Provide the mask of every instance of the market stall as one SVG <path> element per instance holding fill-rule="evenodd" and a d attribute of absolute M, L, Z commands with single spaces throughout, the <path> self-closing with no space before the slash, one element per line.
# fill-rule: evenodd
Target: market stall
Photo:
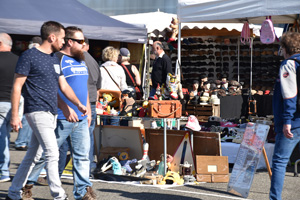
<path fill-rule="evenodd" d="M 132 24 L 125 23 L 114 19 L 89 8 L 77 1 L 67 0 L 62 1 L 56 0 L 47 1 L 31 0 L 24 1 L 12 0 L 2 0 L 0 3 L 0 7 L 3 8 L 0 14 L 0 31 L 10 34 L 35 35 L 40 35 L 40 28 L 43 22 L 51 20 L 57 21 L 61 23 L 65 26 L 77 26 L 83 29 L 84 34 L 87 38 L 91 39 L 137 43 L 141 43 L 143 44 L 147 42 L 147 35 L 145 27 L 138 27 Z"/>

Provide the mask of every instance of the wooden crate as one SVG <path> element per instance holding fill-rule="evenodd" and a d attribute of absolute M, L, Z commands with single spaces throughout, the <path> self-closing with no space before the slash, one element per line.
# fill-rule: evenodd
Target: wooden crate
<path fill-rule="evenodd" d="M 209 104 L 207 105 L 187 105 L 186 110 L 189 116 L 190 115 L 195 115 L 198 119 L 200 121 L 208 121 L 208 118 L 211 116 L 215 116 L 220 117 L 220 105 L 218 104 Z"/>

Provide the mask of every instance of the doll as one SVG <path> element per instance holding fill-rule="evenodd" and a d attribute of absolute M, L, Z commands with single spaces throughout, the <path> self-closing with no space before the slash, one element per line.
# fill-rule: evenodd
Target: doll
<path fill-rule="evenodd" d="M 172 29 L 172 33 L 171 37 L 168 41 L 168 43 L 174 41 L 175 41 L 176 37 L 178 33 L 178 19 L 173 17 L 172 18 L 172 22 L 171 20 L 170 28 Z"/>

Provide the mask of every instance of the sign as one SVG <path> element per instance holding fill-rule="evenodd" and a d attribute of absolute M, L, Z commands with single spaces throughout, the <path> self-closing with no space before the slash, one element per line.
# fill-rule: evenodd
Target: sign
<path fill-rule="evenodd" d="M 269 129 L 269 125 L 262 124 L 248 123 L 244 134 L 242 142 L 240 146 L 234 166 L 231 175 L 228 185 L 227 190 L 228 192 L 247 198 L 250 190 L 258 162 L 263 150 L 264 145 Z"/>

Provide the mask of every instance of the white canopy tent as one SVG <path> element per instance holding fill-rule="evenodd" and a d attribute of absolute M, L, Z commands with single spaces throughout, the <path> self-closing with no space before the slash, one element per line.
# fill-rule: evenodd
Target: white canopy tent
<path fill-rule="evenodd" d="M 251 23 L 258 24 L 262 23 L 266 16 L 272 16 L 273 24 L 289 23 L 293 23 L 299 13 L 300 5 L 300 0 L 284 0 L 286 1 L 278 0 L 217 0 L 178 0 L 177 13 L 179 19 L 181 23 L 194 23 L 199 22 L 204 23 L 241 23 L 247 20 Z"/>
<path fill-rule="evenodd" d="M 148 34 L 154 37 L 165 36 L 166 33 L 172 31 L 169 26 L 173 17 L 177 17 L 177 15 L 169 13 L 161 12 L 159 10 L 155 12 L 142 13 L 122 15 L 112 16 L 111 17 L 122 22 L 129 23 L 142 26 L 146 26 Z M 219 30 L 224 28 L 229 31 L 236 30 L 241 32 L 243 26 L 242 22 L 238 21 L 234 23 L 181 23 L 181 29 L 184 30 L 197 29 L 201 29 L 205 28 L 210 30 L 215 28 Z M 249 28 L 252 28 L 255 35 L 259 36 L 259 32 L 260 26 L 251 24 Z M 276 34 L 280 36 L 282 32 L 282 28 L 275 28 Z"/>
<path fill-rule="evenodd" d="M 288 0 L 284 1 L 280 0 L 211 0 L 178 0 L 177 11 L 178 18 L 180 22 L 179 26 L 178 43 L 178 61 L 180 64 L 181 50 L 181 46 L 180 42 L 181 36 L 181 23 L 242 23 L 248 21 L 249 23 L 260 24 L 266 19 L 266 16 L 272 16 L 272 20 L 274 24 L 291 24 L 299 19 L 300 0 Z M 250 84 L 250 88 L 252 88 L 252 59 L 251 61 Z M 252 50 L 251 53 L 252 56 Z"/>

